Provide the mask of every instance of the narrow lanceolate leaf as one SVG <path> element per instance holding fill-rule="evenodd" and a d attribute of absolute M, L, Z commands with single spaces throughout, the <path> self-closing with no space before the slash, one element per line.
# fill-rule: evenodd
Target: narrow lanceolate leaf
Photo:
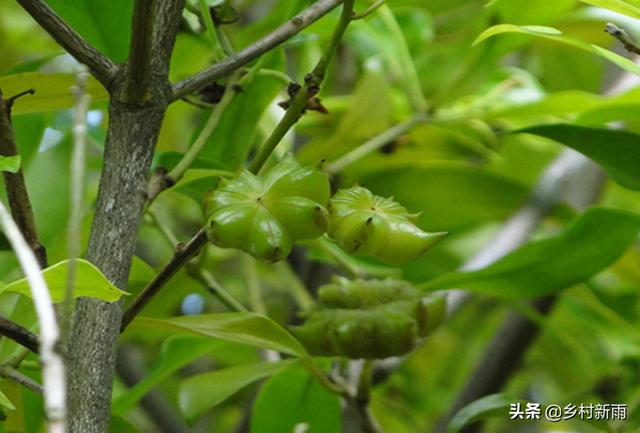
<path fill-rule="evenodd" d="M 228 313 L 178 317 L 169 319 L 138 318 L 133 322 L 134 326 L 150 328 L 157 330 L 165 330 L 182 333 L 201 335 L 278 351 L 297 356 L 308 356 L 302 345 L 287 331 L 268 317 L 257 314 L 241 312 L 243 313 Z"/>
<path fill-rule="evenodd" d="M 479 399 L 460 409 L 451 420 L 447 429 L 447 433 L 457 433 L 467 426 L 474 423 L 491 417 L 498 416 L 508 417 L 509 407 L 513 404 L 527 405 L 518 399 L 504 394 L 492 394 Z"/>
<path fill-rule="evenodd" d="M 640 135 L 628 131 L 602 128 L 596 128 L 565 124 L 535 126 L 517 131 L 542 136 L 557 141 L 582 153 L 600 164 L 617 183 L 629 189 L 640 190 Z"/>
<path fill-rule="evenodd" d="M 532 242 L 515 251 L 492 265 L 474 272 L 455 272 L 444 275 L 422 285 L 422 289 L 433 290 L 459 288 L 506 298 L 519 299 L 539 296 L 556 292 L 585 280 L 612 264 L 618 258 L 636 241 L 640 227 L 640 215 L 619 210 L 604 208 L 592 208 L 577 219 L 568 227 L 556 236 Z"/>
<path fill-rule="evenodd" d="M 5 394 L 1 391 L 0 392 L 0 407 L 10 410 L 15 410 L 15 407 Z"/>
<path fill-rule="evenodd" d="M 208 410 L 221 403 L 243 388 L 257 381 L 276 373 L 298 361 L 297 359 L 276 362 L 265 362 L 236 366 L 192 376 L 181 382 L 178 395 L 180 408 L 185 417 L 192 422 L 202 415 Z"/>
<path fill-rule="evenodd" d="M 20 156 L 0 156 L 0 172 L 5 172 L 16 173 L 20 169 L 21 161 Z"/>
<path fill-rule="evenodd" d="M 636 0 L 579 0 L 584 3 L 608 9 L 637 19 L 640 19 L 640 1 Z"/>
<path fill-rule="evenodd" d="M 6 98 L 31 89 L 36 92 L 32 95 L 26 95 L 15 100 L 12 110 L 13 114 L 40 112 L 69 108 L 74 105 L 74 97 L 70 90 L 75 84 L 76 78 L 75 74 L 46 74 L 31 72 L 27 72 L 0 77 L 0 86 Z M 108 98 L 108 94 L 98 81 L 89 76 L 86 85 L 86 93 L 90 95 L 92 102 L 104 101 Z"/>
<path fill-rule="evenodd" d="M 611 51 L 590 43 L 564 35 L 560 30 L 551 27 L 539 26 L 520 26 L 509 24 L 500 24 L 491 27 L 482 32 L 475 41 L 474 45 L 479 43 L 491 37 L 502 34 L 513 33 L 523 34 L 535 36 L 560 43 L 572 46 L 599 56 L 634 74 L 640 75 L 640 67 L 630 60 Z"/>
<path fill-rule="evenodd" d="M 95 298 L 110 302 L 113 302 L 118 300 L 127 293 L 119 289 L 106 278 L 99 269 L 89 262 L 82 259 L 78 259 L 76 265 L 76 276 L 73 297 L 88 297 Z M 65 260 L 43 270 L 43 276 L 51 293 L 53 302 L 60 302 L 64 300 L 67 286 L 67 275 L 70 260 Z M 31 297 L 31 292 L 26 278 L 8 284 L 0 288 L 0 293 L 5 292 L 16 292 Z"/>

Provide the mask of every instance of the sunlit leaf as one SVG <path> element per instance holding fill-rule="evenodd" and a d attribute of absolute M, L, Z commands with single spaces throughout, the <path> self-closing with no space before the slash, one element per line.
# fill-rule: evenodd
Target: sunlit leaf
<path fill-rule="evenodd" d="M 6 409 L 11 410 L 15 410 L 15 407 L 5 394 L 1 391 L 0 392 L 0 406 Z"/>
<path fill-rule="evenodd" d="M 609 266 L 627 250 L 637 238 L 640 227 L 640 215 L 608 208 L 591 208 L 558 235 L 529 243 L 484 269 L 470 272 L 454 272 L 444 275 L 422 285 L 427 290 L 459 288 L 506 298 L 517 299 L 528 298 L 553 293 L 583 281 Z"/>
<path fill-rule="evenodd" d="M 640 2 L 637 0 L 579 0 L 585 3 L 614 11 L 640 20 Z"/>
<path fill-rule="evenodd" d="M 90 297 L 112 302 L 119 300 L 122 296 L 128 294 L 119 289 L 108 280 L 96 266 L 86 260 L 78 259 L 76 263 L 76 275 L 73 295 L 76 297 Z M 64 300 L 67 286 L 67 276 L 70 260 L 65 260 L 43 270 L 43 276 L 49 289 L 54 302 L 60 302 Z M 0 289 L 0 293 L 5 292 L 16 292 L 30 297 L 31 293 L 29 284 L 26 278 L 9 283 Z"/>
<path fill-rule="evenodd" d="M 29 113 L 63 109 L 73 107 L 74 99 L 71 89 L 75 84 L 77 78 L 72 74 L 46 74 L 30 72 L 0 77 L 0 87 L 7 98 L 30 89 L 34 90 L 36 94 L 23 96 L 15 100 L 12 110 L 13 114 Z M 86 86 L 86 91 L 91 97 L 92 102 L 104 101 L 108 98 L 108 94 L 101 84 L 89 76 Z"/>
<path fill-rule="evenodd" d="M 0 172 L 5 172 L 16 173 L 20 169 L 21 161 L 21 156 L 12 156 L 8 157 L 4 156 L 0 156 Z"/>
<path fill-rule="evenodd" d="M 563 34 L 560 30 L 551 27 L 539 26 L 518 26 L 510 24 L 500 24 L 489 28 L 480 34 L 473 44 L 475 45 L 491 37 L 502 34 L 513 33 L 523 34 L 535 36 L 572 46 L 599 56 L 634 74 L 640 75 L 640 67 L 630 60 L 604 48 Z"/>

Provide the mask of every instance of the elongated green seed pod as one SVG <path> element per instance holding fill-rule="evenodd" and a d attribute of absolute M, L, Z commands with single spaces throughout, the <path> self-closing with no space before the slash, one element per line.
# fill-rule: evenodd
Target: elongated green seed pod
<path fill-rule="evenodd" d="M 408 213 L 406 209 L 393 200 L 373 195 L 368 189 L 358 186 L 340 190 L 330 201 L 329 208 L 330 216 L 329 235 L 346 251 L 353 254 L 372 256 L 388 263 L 397 264 L 405 263 L 416 259 L 424 253 L 447 234 L 442 232 L 436 233 L 425 232 L 416 226 L 411 220 L 414 216 Z"/>

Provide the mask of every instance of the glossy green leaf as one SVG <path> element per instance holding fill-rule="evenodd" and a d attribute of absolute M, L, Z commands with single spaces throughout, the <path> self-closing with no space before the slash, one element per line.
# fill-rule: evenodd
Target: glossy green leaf
<path fill-rule="evenodd" d="M 579 0 L 584 3 L 608 9 L 637 19 L 640 19 L 640 2 L 637 0 Z"/>
<path fill-rule="evenodd" d="M 300 367 L 295 367 L 287 370 L 270 379 L 263 387 L 257 398 L 252 410 L 250 433 L 277 433 L 292 432 L 295 426 L 301 423 L 306 423 L 309 428 L 306 433 L 337 433 L 341 431 L 341 411 L 339 397 L 322 387 L 310 374 Z"/>
<path fill-rule="evenodd" d="M 128 54 L 131 31 L 131 23 L 133 4 L 132 0 L 77 0 L 73 1 L 63 0 L 47 0 L 47 4 L 51 7 L 80 34 L 100 51 L 111 57 L 117 62 L 125 61 Z"/>
<path fill-rule="evenodd" d="M 88 297 L 95 298 L 110 302 L 113 302 L 118 300 L 127 293 L 119 289 L 108 280 L 96 266 L 86 260 L 78 259 L 76 265 L 76 276 L 74 292 L 74 297 Z M 43 276 L 49 289 L 54 302 L 60 302 L 64 300 L 67 286 L 67 278 L 68 268 L 70 260 L 65 260 L 43 270 Z M 17 281 L 11 282 L 0 289 L 0 293 L 5 292 L 16 292 L 30 297 L 31 293 L 29 284 L 26 277 Z"/>
<path fill-rule="evenodd" d="M 555 125 L 542 125 L 524 129 L 516 132 L 528 133 L 542 136 L 557 141 L 582 153 L 600 164 L 616 182 L 629 189 L 640 190 L 640 135 L 630 132 L 618 129 L 593 128 L 568 124 L 557 124 Z"/>
<path fill-rule="evenodd" d="M 454 272 L 444 275 L 422 285 L 427 290 L 458 288 L 505 298 L 518 299 L 540 296 L 556 292 L 585 280 L 612 264 L 634 243 L 640 230 L 640 215 L 624 211 L 606 208 L 591 208 L 559 234 L 545 239 L 531 242 L 484 269 L 470 272 Z"/>
<path fill-rule="evenodd" d="M 360 179 L 361 184 L 372 190 L 376 194 L 386 197 L 392 196 L 411 212 L 420 212 L 419 225 L 432 231 L 452 231 L 457 227 L 506 217 L 525 201 L 528 195 L 527 187 L 509 179 L 486 170 L 461 163 L 436 162 L 389 170 L 379 170 L 364 176 Z"/>
<path fill-rule="evenodd" d="M 473 44 L 475 45 L 491 37 L 502 34 L 511 33 L 525 34 L 539 37 L 572 46 L 599 56 L 634 74 L 640 75 L 640 67 L 630 60 L 604 48 L 587 42 L 564 35 L 562 31 L 551 27 L 539 26 L 518 26 L 510 24 L 500 24 L 489 28 L 480 34 Z"/>
<path fill-rule="evenodd" d="M 0 406 L 6 409 L 11 410 L 15 410 L 15 407 L 5 394 L 1 391 L 0 392 Z"/>
<path fill-rule="evenodd" d="M 297 356 L 306 356 L 306 352 L 300 343 L 287 331 L 268 317 L 253 313 L 227 313 L 187 316 L 165 319 L 139 318 L 134 321 L 134 326 L 152 328 L 157 330 L 162 329 L 177 332 L 201 335 L 278 351 Z"/>
<path fill-rule="evenodd" d="M 478 421 L 495 416 L 503 416 L 508 417 L 508 412 L 511 404 L 519 403 L 523 404 L 521 400 L 504 394 L 493 394 L 481 398 L 469 404 L 458 411 L 451 420 L 447 428 L 447 433 L 456 433 L 460 431 L 465 427 Z"/>
<path fill-rule="evenodd" d="M 46 74 L 30 72 L 0 77 L 0 86 L 6 98 L 33 88 L 36 94 L 22 96 L 15 101 L 12 110 L 12 114 L 39 112 L 69 108 L 74 105 L 74 98 L 71 92 L 71 87 L 75 85 L 76 77 L 72 74 Z M 92 102 L 104 101 L 108 98 L 108 94 L 101 84 L 89 76 L 86 86 L 86 91 L 91 97 Z"/>
<path fill-rule="evenodd" d="M 181 383 L 178 395 L 179 405 L 182 412 L 187 419 L 192 422 L 213 407 L 221 403 L 243 388 L 257 381 L 265 378 L 289 366 L 298 360 L 288 360 L 277 362 L 265 362 L 231 367 L 192 376 Z"/>
<path fill-rule="evenodd" d="M 191 336 L 178 335 L 170 337 L 164 341 L 161 347 L 159 356 L 144 378 L 123 394 L 118 397 L 113 403 L 113 414 L 123 415 L 133 408 L 143 396 L 147 394 L 151 389 L 160 384 L 166 379 L 178 370 L 193 362 L 207 353 L 220 342 Z"/>
<path fill-rule="evenodd" d="M 21 161 L 21 156 L 12 156 L 8 157 L 4 156 L 0 156 L 0 172 L 5 172 L 16 173 L 20 169 Z"/>

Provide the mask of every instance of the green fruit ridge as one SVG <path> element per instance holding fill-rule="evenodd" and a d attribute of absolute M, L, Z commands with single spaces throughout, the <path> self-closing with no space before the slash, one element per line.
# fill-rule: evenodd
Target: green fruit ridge
<path fill-rule="evenodd" d="M 328 233 L 344 250 L 351 254 L 371 256 L 388 263 L 395 264 L 401 264 L 415 260 L 428 250 L 438 241 L 448 234 L 444 232 L 432 233 L 423 231 L 412 222 L 416 215 L 411 214 L 403 206 L 391 199 L 377 196 L 367 189 L 360 186 L 356 186 L 338 191 L 329 203 L 330 222 Z"/>
<path fill-rule="evenodd" d="M 239 172 L 234 178 L 221 180 L 219 187 L 205 198 L 206 229 L 209 240 L 216 245 L 223 248 L 236 248 L 264 261 L 275 262 L 283 259 L 290 253 L 293 243 L 299 240 L 312 239 L 321 235 L 327 230 L 328 218 L 326 206 L 330 196 L 330 186 L 326 174 L 315 168 L 300 165 L 292 155 L 288 154 L 262 176 L 257 176 L 245 169 Z"/>
<path fill-rule="evenodd" d="M 426 296 L 408 282 L 394 279 L 350 280 L 337 276 L 331 283 L 321 287 L 318 292 L 318 304 L 309 314 L 303 325 L 290 328 L 293 333 L 305 346 L 313 356 L 341 356 L 353 359 L 381 359 L 404 354 L 414 349 L 422 337 L 426 336 L 445 319 L 446 305 L 444 296 L 434 295 Z"/>

